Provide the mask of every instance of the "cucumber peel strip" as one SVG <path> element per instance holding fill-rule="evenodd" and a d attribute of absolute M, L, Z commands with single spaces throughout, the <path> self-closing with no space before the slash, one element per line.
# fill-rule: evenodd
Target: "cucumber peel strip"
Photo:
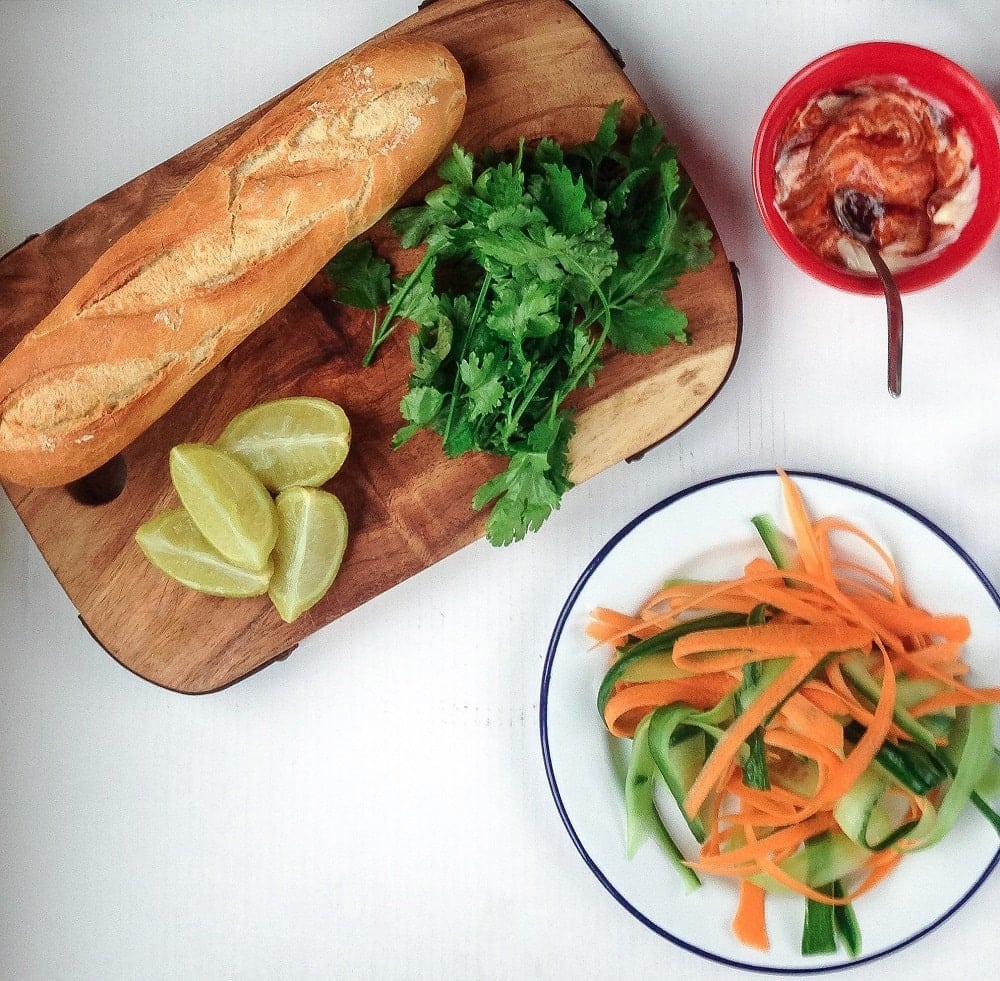
<path fill-rule="evenodd" d="M 663 822 L 655 803 L 655 788 L 659 773 L 649 748 L 648 733 L 651 717 L 650 713 L 642 719 L 635 731 L 626 777 L 625 796 L 626 818 L 626 852 L 629 859 L 633 857 L 643 843 L 651 837 L 655 839 L 670 859 L 689 891 L 700 886 L 701 881 L 695 872 L 686 863 L 686 859 Z"/>

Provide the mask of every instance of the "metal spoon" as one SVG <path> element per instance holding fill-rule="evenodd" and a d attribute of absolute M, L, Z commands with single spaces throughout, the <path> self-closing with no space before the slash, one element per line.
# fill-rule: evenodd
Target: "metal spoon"
<path fill-rule="evenodd" d="M 881 282 L 885 296 L 888 316 L 888 390 L 893 397 L 900 396 L 901 386 L 903 329 L 903 314 L 899 291 L 892 275 L 880 253 L 874 239 L 874 225 L 884 212 L 881 203 L 867 193 L 851 188 L 842 188 L 835 192 L 833 203 L 836 217 L 840 226 L 864 248 Z"/>

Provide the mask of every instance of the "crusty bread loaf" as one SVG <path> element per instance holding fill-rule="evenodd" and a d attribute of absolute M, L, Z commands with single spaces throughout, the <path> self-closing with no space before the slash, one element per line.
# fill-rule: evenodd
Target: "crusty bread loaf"
<path fill-rule="evenodd" d="M 0 364 L 0 478 L 32 486 L 56 486 L 86 475 L 121 451 L 243 340 L 284 305 L 348 242 L 380 219 L 446 147 L 460 123 L 466 102 L 461 67 L 443 46 L 420 39 L 382 40 L 361 46 L 307 79 L 253 124 L 165 204 L 112 245 L 42 322 Z"/>

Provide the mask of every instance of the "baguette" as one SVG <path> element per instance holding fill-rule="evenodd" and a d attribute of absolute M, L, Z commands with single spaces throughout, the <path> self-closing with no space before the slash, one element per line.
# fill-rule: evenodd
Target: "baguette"
<path fill-rule="evenodd" d="M 285 305 L 343 246 L 381 218 L 442 152 L 458 128 L 466 105 L 462 68 L 443 46 L 420 38 L 370 41 L 322 69 L 286 95 L 157 210 L 114 243 L 46 317 L 0 362 L 0 479 L 31 486 L 57 486 L 85 476 L 116 455 L 159 418 L 248 335 Z"/>

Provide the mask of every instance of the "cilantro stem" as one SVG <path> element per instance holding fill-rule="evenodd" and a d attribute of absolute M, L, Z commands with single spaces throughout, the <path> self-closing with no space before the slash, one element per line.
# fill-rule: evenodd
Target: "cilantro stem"
<path fill-rule="evenodd" d="M 634 280 L 618 280 L 616 292 L 614 285 L 609 293 L 608 299 L 612 307 L 620 307 L 622 302 L 641 292 L 660 270 L 668 255 L 674 255 L 681 246 L 676 242 L 678 225 L 689 194 L 689 188 L 679 187 L 672 191 L 663 186 L 664 197 L 661 208 L 664 215 L 664 226 L 660 228 L 657 238 L 656 255 L 655 261 L 647 264 L 643 276 Z M 672 229 L 668 235 L 665 230 L 666 226 L 672 222 Z M 666 181 L 661 172 L 661 185 Z"/>
<path fill-rule="evenodd" d="M 626 300 L 631 296 L 639 293 L 646 284 L 659 269 L 668 252 L 666 243 L 661 242 L 657 250 L 658 254 L 656 260 L 648 266 L 646 273 L 640 279 L 629 283 L 628 288 L 622 287 L 619 291 L 624 295 L 620 297 L 613 294 L 608 298 L 608 302 L 619 307 L 622 300 Z"/>
<path fill-rule="evenodd" d="M 392 322 L 396 319 L 398 311 L 410 290 L 434 260 L 437 253 L 434 249 L 429 248 L 414 270 L 398 288 L 395 292 L 380 325 L 377 316 L 373 326 L 371 343 L 362 361 L 364 366 L 370 366 L 379 347 L 392 333 L 396 325 Z"/>
<path fill-rule="evenodd" d="M 493 283 L 492 273 L 487 272 L 485 276 L 469 319 L 463 340 L 462 349 L 458 362 L 458 369 L 455 373 L 447 418 L 442 436 L 442 441 L 446 446 L 449 437 L 458 399 L 458 393 L 462 381 L 461 364 L 465 361 L 472 335 L 482 311 L 486 296 Z"/>
<path fill-rule="evenodd" d="M 536 372 L 524 390 L 516 410 L 512 405 L 507 413 L 508 425 L 507 433 L 513 433 L 519 424 L 522 416 L 557 362 L 549 361 Z M 557 392 L 550 408 L 549 416 L 554 416 L 562 399 Z"/>
<path fill-rule="evenodd" d="M 611 317 L 611 309 L 607 299 L 600 285 L 586 269 L 570 256 L 565 255 L 561 257 L 564 265 L 573 267 L 589 284 L 598 298 L 601 309 L 601 316 L 576 327 L 577 331 L 586 332 L 593 323 L 599 318 L 603 327 L 597 338 L 590 341 L 589 352 L 553 395 L 547 414 L 550 420 L 554 420 L 563 402 L 578 386 L 581 380 L 590 371 L 604 344 L 610 329 Z M 526 391 L 519 407 L 514 413 L 507 413 L 511 432 L 518 423 L 520 418 L 554 366 L 555 362 L 549 361 L 542 372 L 535 377 Z"/>
<path fill-rule="evenodd" d="M 600 303 L 602 329 L 597 339 L 592 342 L 589 352 L 577 367 L 575 372 L 569 377 L 564 385 L 564 396 L 575 390 L 582 380 L 589 372 L 603 347 L 611 327 L 611 308 L 608 300 L 600 285 L 586 269 L 570 256 L 563 256 L 563 263 L 573 267 L 588 281 Z"/>

